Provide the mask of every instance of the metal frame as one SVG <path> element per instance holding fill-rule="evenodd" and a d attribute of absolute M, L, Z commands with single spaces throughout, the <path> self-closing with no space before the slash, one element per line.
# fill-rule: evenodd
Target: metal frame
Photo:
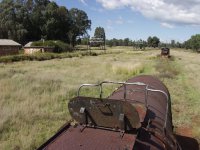
<path fill-rule="evenodd" d="M 166 130 L 167 123 L 169 104 L 169 97 L 167 93 L 161 90 L 153 89 L 154 88 L 142 82 L 120 82 L 108 81 L 104 81 L 98 84 L 82 84 L 78 89 L 77 94 L 78 98 L 80 96 L 80 92 L 82 88 L 87 86 L 92 87 L 99 87 L 100 93 L 99 97 L 101 98 L 99 99 L 102 99 L 103 89 L 103 84 L 119 84 L 123 86 L 124 86 L 124 100 L 126 100 L 127 91 L 126 90 L 126 85 L 131 85 L 146 86 L 145 89 L 145 104 L 146 108 L 148 108 L 147 99 L 148 91 L 153 92 L 157 92 L 163 94 L 166 98 L 167 103 L 166 110 L 165 120 L 163 130 L 164 134 Z M 149 88 L 150 87 L 152 88 Z M 142 89 L 141 90 L 142 92 Z"/>

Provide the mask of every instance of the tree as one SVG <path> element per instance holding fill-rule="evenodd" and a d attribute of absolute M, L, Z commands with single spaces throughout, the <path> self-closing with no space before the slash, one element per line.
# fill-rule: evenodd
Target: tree
<path fill-rule="evenodd" d="M 153 39 L 150 35 L 147 40 L 147 45 L 150 47 L 152 47 Z"/>
<path fill-rule="evenodd" d="M 110 47 L 114 46 L 113 45 L 113 40 L 112 39 L 110 40 L 106 40 L 106 44 Z"/>
<path fill-rule="evenodd" d="M 69 12 L 71 19 L 71 23 L 70 30 L 68 34 L 68 36 L 70 40 L 70 44 L 74 47 L 76 43 L 76 38 L 79 36 L 84 36 L 82 35 L 87 34 L 87 29 L 88 31 L 91 27 L 91 20 L 89 20 L 87 14 L 82 10 L 80 10 L 76 8 L 72 8 L 72 10 L 71 8 Z"/>
<path fill-rule="evenodd" d="M 198 34 L 191 36 L 191 38 L 187 41 L 185 43 L 185 47 L 188 49 L 192 49 L 196 51 L 199 51 L 200 47 L 200 34 Z"/>
<path fill-rule="evenodd" d="M 0 3 L 0 38 L 6 38 L 12 39 L 19 42 L 19 43 L 24 44 L 29 41 L 36 41 L 42 38 L 46 40 L 61 40 L 69 43 L 70 39 L 75 45 L 76 37 L 85 34 L 91 25 L 91 21 L 88 19 L 87 15 L 84 11 L 76 9 L 75 8 L 68 11 L 66 7 L 57 5 L 56 2 L 48 0 L 2 0 Z"/>
<path fill-rule="evenodd" d="M 45 15 L 46 14 L 46 10 L 47 6 L 50 2 L 49 0 L 35 0 L 33 1 L 32 12 L 30 14 L 31 23 L 29 32 L 28 39 L 33 40 L 40 40 L 41 38 L 46 39 L 47 39 L 46 31 L 45 30 L 45 26 L 47 19 Z"/>
<path fill-rule="evenodd" d="M 105 44 L 105 42 L 106 38 L 105 31 L 103 27 L 97 27 L 95 30 L 94 36 L 97 38 L 102 38 Z"/>
<path fill-rule="evenodd" d="M 26 19 L 25 8 L 21 5 L 22 1 L 19 0 L 15 2 L 16 1 L 10 0 L 3 0 L 0 4 L 0 21 L 1 19 L 0 26 L 0 32 L 1 38 L 6 38 L 13 39 L 17 41 L 23 41 L 27 33 L 27 31 L 24 26 L 23 23 L 23 19 Z"/>
<path fill-rule="evenodd" d="M 176 43 L 175 40 L 171 40 L 171 46 L 172 48 L 176 47 Z"/>
<path fill-rule="evenodd" d="M 115 38 L 113 38 L 112 42 L 113 40 L 113 46 L 119 46 L 119 43 L 117 39 Z"/>
<path fill-rule="evenodd" d="M 153 42 L 152 40 L 152 45 L 155 49 L 156 46 L 157 48 L 160 42 L 160 39 L 157 37 L 155 36 L 152 38 Z"/>
<path fill-rule="evenodd" d="M 147 41 L 147 45 L 150 47 L 155 47 L 153 48 L 158 47 L 159 43 L 160 43 L 160 39 L 157 37 L 156 36 L 152 37 L 150 37 L 152 36 L 148 37 Z"/>
<path fill-rule="evenodd" d="M 49 40 L 55 40 L 59 39 L 63 41 L 67 41 L 67 34 L 69 30 L 70 22 L 69 14 L 67 9 L 64 7 L 63 6 L 59 7 L 55 2 L 52 2 L 47 5 L 45 13 L 45 18 L 46 20 L 43 29 L 43 35 L 46 35 L 46 39 Z"/>
<path fill-rule="evenodd" d="M 125 38 L 124 41 L 124 46 L 129 46 L 129 42 L 130 42 L 129 38 Z"/>
<path fill-rule="evenodd" d="M 136 49 L 138 48 L 143 49 L 145 49 L 146 45 L 147 47 L 147 42 L 141 39 L 133 42 Z"/>

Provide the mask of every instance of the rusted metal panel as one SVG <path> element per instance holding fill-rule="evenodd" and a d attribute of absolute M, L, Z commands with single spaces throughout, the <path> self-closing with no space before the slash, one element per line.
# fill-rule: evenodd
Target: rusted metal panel
<path fill-rule="evenodd" d="M 146 128 L 146 130 L 141 129 L 140 133 L 137 139 L 142 141 L 144 142 L 137 142 L 136 147 L 140 148 L 141 147 L 148 145 L 150 150 L 151 149 L 165 149 L 168 145 L 168 149 L 177 149 L 176 140 L 173 135 L 173 128 L 172 121 L 171 108 L 170 95 L 167 88 L 166 87 L 163 83 L 156 78 L 151 76 L 141 75 L 143 76 L 138 76 L 128 80 L 127 82 L 140 82 L 144 83 L 144 86 L 136 85 L 127 85 L 126 90 L 127 88 L 127 96 L 126 100 L 134 104 L 138 103 L 146 105 L 147 111 L 146 110 L 146 115 L 143 124 L 143 128 Z M 115 99 L 122 100 L 124 91 L 123 90 L 123 86 L 117 90 L 113 92 L 109 99 Z M 152 91 L 157 89 L 162 91 L 167 94 L 167 98 L 166 95 L 160 92 L 156 92 Z M 145 85 L 149 86 L 147 87 L 154 90 L 147 90 L 146 91 L 146 86 Z M 168 108 L 165 106 L 169 106 Z M 146 97 L 145 95 L 146 92 Z M 150 143 L 155 143 L 153 144 Z"/>
<path fill-rule="evenodd" d="M 165 56 L 169 57 L 170 55 L 170 49 L 166 47 L 162 48 L 161 49 L 161 56 Z"/>
<path fill-rule="evenodd" d="M 71 126 L 60 134 L 57 135 L 57 138 L 54 138 L 48 142 L 45 146 L 46 149 L 81 149 L 85 150 L 96 149 L 103 149 L 107 150 L 114 149 L 130 149 L 139 150 L 143 149 L 148 150 L 181 150 L 179 145 L 173 134 L 173 130 L 170 95 L 165 85 L 155 77 L 143 75 L 132 78 L 125 82 L 111 82 L 106 81 L 99 84 L 85 84 L 80 87 L 78 91 L 78 96 L 69 102 L 69 109 L 71 116 L 80 124 L 75 127 Z M 85 86 L 100 86 L 100 98 L 79 97 L 80 89 Z M 102 100 L 102 84 L 113 83 L 122 85 L 107 98 Z"/>
<path fill-rule="evenodd" d="M 83 128 L 82 126 L 78 126 L 76 127 L 70 126 L 68 129 L 63 131 L 57 138 L 53 140 L 47 145 L 37 150 L 132 150 L 134 145 L 136 136 L 132 134 L 124 134 L 122 138 L 122 135 L 121 137 L 119 132 L 115 132 L 107 130 L 96 129 L 92 128 Z"/>
<path fill-rule="evenodd" d="M 141 127 L 139 115 L 134 106 L 129 103 L 125 101 L 121 101 L 109 99 L 102 99 L 86 97 L 75 97 L 70 101 L 68 105 L 71 116 L 78 122 L 82 124 L 86 124 L 91 126 L 100 127 L 104 127 L 113 129 L 117 130 L 118 129 L 124 130 L 124 125 L 127 125 L 127 130 L 132 130 L 133 128 L 137 128 Z M 126 118 L 122 118 L 124 114 Z M 120 120 L 120 116 L 121 114 L 121 118 Z"/>

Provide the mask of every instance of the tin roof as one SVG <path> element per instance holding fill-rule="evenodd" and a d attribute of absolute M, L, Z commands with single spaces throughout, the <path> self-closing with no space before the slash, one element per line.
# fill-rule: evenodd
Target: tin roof
<path fill-rule="evenodd" d="M 93 128 L 89 128 L 78 125 L 79 126 L 74 126 L 66 125 L 65 127 L 61 129 L 60 133 L 58 133 L 40 147 L 39 146 L 38 150 L 65 150 L 69 149 L 78 150 L 125 150 L 132 150 L 135 144 L 136 139 L 136 135 L 134 134 L 130 134 L 126 133 L 122 136 L 119 135 L 122 133 L 118 132 L 112 131 Z"/>
<path fill-rule="evenodd" d="M 41 46 L 43 45 L 39 46 L 32 46 L 32 43 L 34 42 L 28 42 L 25 46 L 24 44 L 24 48 L 55 48 L 52 46 Z"/>
<path fill-rule="evenodd" d="M 29 42 L 25 45 L 23 46 L 25 47 L 31 47 L 31 46 L 33 42 Z"/>
<path fill-rule="evenodd" d="M 0 46 L 20 46 L 22 45 L 12 40 L 8 39 L 0 39 Z"/>

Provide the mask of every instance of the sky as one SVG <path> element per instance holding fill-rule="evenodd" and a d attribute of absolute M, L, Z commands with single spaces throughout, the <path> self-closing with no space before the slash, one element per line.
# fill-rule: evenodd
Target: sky
<path fill-rule="evenodd" d="M 181 42 L 188 40 L 191 36 L 200 33 L 200 0 L 54 0 L 58 5 L 67 7 L 67 9 L 76 8 L 83 10 L 87 13 L 88 17 L 92 22 L 91 30 L 87 32 L 92 36 L 94 35 L 95 28 L 99 26 L 105 28 L 106 38 L 109 39 L 115 38 L 120 39 L 129 38 L 132 40 L 137 40 L 141 39 L 146 40 L 150 36 L 157 36 L 163 42 L 170 42 L 171 40 L 175 40 Z"/>

